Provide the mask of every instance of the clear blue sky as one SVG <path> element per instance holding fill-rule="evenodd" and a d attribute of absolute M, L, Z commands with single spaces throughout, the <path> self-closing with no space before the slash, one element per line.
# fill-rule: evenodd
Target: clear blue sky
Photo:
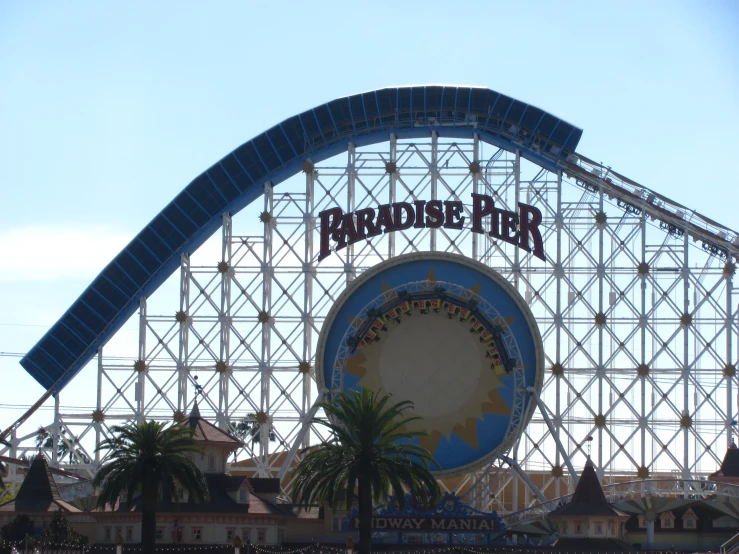
<path fill-rule="evenodd" d="M 2 2 L 0 8 L 0 352 L 26 352 L 120 248 L 198 173 L 243 142 L 286 117 L 339 96 L 392 85 L 438 83 L 483 85 L 540 107 L 585 129 L 579 151 L 731 228 L 738 229 L 739 84 L 739 1 L 541 2 L 395 2 Z M 18 366 L 18 357 L 0 357 L 0 404 L 31 403 L 44 391 Z M 0 427 L 6 427 L 20 412 L 0 407 Z"/>

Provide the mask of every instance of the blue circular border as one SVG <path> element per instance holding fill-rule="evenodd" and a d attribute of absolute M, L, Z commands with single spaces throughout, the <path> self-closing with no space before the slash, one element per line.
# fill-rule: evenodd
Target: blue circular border
<path fill-rule="evenodd" d="M 473 448 L 454 433 L 448 438 L 443 436 L 433 456 L 439 465 L 438 474 L 456 474 L 477 467 L 508 449 L 519 435 L 530 417 L 532 405 L 530 397 L 522 388 L 532 387 L 540 391 L 543 378 L 543 350 L 541 337 L 532 314 L 518 292 L 503 277 L 480 263 L 459 255 L 427 252 L 411 254 L 394 258 L 375 266 L 359 276 L 339 297 L 332 308 L 321 331 L 316 360 L 316 376 L 320 388 L 331 388 L 335 365 L 352 319 L 357 316 L 374 300 L 383 293 L 383 289 L 401 287 L 405 284 L 426 280 L 432 271 L 434 280 L 451 282 L 467 289 L 479 288 L 479 296 L 509 321 L 508 326 L 517 341 L 523 365 L 524 387 L 515 387 L 513 374 L 501 378 L 502 386 L 497 390 L 511 409 L 510 416 L 485 413 L 477 421 L 478 449 Z M 344 372 L 342 382 L 342 390 L 359 389 L 359 378 Z M 514 405 L 523 410 L 518 424 L 512 430 L 509 424 L 514 416 Z"/>

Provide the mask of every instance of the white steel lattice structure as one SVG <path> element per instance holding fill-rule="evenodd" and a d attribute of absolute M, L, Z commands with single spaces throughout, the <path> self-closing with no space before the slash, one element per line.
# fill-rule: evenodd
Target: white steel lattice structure
<path fill-rule="evenodd" d="M 442 122 L 409 135 L 388 133 L 384 141 L 359 146 L 350 140 L 342 153 L 304 158 L 297 174 L 278 184 L 266 181 L 258 193 L 262 197 L 238 214 L 222 212 L 220 239 L 179 255 L 179 270 L 162 289 L 138 300 L 139 348 L 125 359 L 106 359 L 104 347 L 97 348 L 97 398 L 93 413 L 66 413 L 57 395 L 54 429 L 68 429 L 61 439 L 86 452 L 89 463 L 79 457 L 68 466 L 92 471 L 101 460 L 92 448 L 122 419 L 179 419 L 191 409 L 196 390 L 201 411 L 223 428 L 232 428 L 243 420 L 258 440 L 248 440 L 237 459 L 252 458 L 258 476 L 282 475 L 300 454 L 298 448 L 321 439 L 321 430 L 308 425 L 319 395 L 313 373 L 314 352 L 322 322 L 336 297 L 361 272 L 387 258 L 414 251 L 452 251 L 482 262 L 506 277 L 526 300 L 537 319 L 544 342 L 547 373 L 537 412 L 508 456 L 511 470 L 497 463 L 457 483 L 481 509 L 507 509 L 496 497 L 510 482 L 535 471 L 549 476 L 524 499 L 513 498 L 513 512 L 533 501 L 566 495 L 573 487 L 566 466 L 581 467 L 589 450 L 597 469 L 614 481 L 667 475 L 687 481 L 714 471 L 735 431 L 739 318 L 734 280 L 737 235 L 572 151 L 555 165 L 538 163 L 529 153 L 534 146 L 546 150 L 545 141 L 513 128 L 511 142 L 493 140 L 474 128 L 465 136 L 446 133 Z M 393 202 L 439 199 L 463 201 L 468 210 L 471 192 L 493 196 L 498 207 L 514 210 L 520 201 L 541 209 L 546 261 L 488 235 L 442 229 L 407 229 L 356 243 L 317 262 L 317 213 L 338 206 L 346 212 Z M 13 453 L 24 451 L 36 430 L 13 430 Z"/>

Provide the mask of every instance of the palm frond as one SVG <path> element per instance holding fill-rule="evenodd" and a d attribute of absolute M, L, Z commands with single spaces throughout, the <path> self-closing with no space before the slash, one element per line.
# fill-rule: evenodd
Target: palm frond
<path fill-rule="evenodd" d="M 130 507 L 136 493 L 141 491 L 147 479 L 154 478 L 160 498 L 165 486 L 175 502 L 180 502 L 177 484 L 189 493 L 192 499 L 197 502 L 207 500 L 209 496 L 207 484 L 204 476 L 193 462 L 187 458 L 187 454 L 200 452 L 201 448 L 193 437 L 190 428 L 176 425 L 167 426 L 163 423 L 152 421 L 122 426 L 116 426 L 111 429 L 113 435 L 100 442 L 99 451 L 108 451 L 110 461 L 99 469 L 92 484 L 99 489 L 98 506 L 113 505 L 120 499 L 124 499 Z"/>
<path fill-rule="evenodd" d="M 332 400 L 319 404 L 329 419 L 314 419 L 314 423 L 327 427 L 332 433 L 332 437 L 307 454 L 294 471 L 293 500 L 300 505 L 327 504 L 336 509 L 342 493 L 348 508 L 357 492 L 357 483 L 364 471 L 369 473 L 373 501 L 382 502 L 391 492 L 403 504 L 405 488 L 415 495 L 427 497 L 435 503 L 440 495 L 439 486 L 429 468 L 437 465 L 427 450 L 416 444 L 406 442 L 425 435 L 421 432 L 408 430 L 409 424 L 420 418 L 404 415 L 413 405 L 409 400 L 392 403 L 390 394 L 376 394 L 366 389 L 338 393 Z"/>

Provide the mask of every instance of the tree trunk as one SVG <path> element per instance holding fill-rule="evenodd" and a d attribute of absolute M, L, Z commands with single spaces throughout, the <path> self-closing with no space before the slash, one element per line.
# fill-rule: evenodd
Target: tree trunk
<path fill-rule="evenodd" d="M 158 487 L 153 476 L 145 476 L 142 494 L 142 533 L 141 538 L 142 554 L 154 554 L 156 535 L 156 513 L 158 497 Z"/>
<path fill-rule="evenodd" d="M 366 472 L 362 472 L 358 480 L 359 512 L 359 554 L 369 554 L 371 549 L 372 502 L 371 483 L 370 475 Z"/>

